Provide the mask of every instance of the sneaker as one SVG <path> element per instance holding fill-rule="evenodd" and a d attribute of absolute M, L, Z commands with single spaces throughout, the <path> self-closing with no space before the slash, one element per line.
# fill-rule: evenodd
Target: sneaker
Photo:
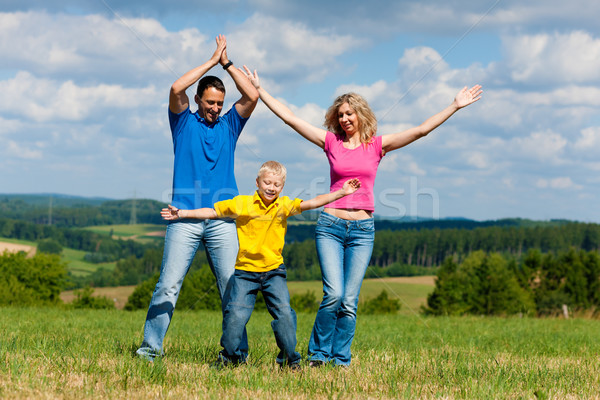
<path fill-rule="evenodd" d="M 309 366 L 315 368 L 317 368 L 322 367 L 325 363 L 323 361 L 319 360 L 312 360 L 309 362 Z"/>
<path fill-rule="evenodd" d="M 297 371 L 301 369 L 300 361 L 295 361 L 297 362 L 289 363 L 278 363 L 279 366 L 281 370 L 286 369 L 288 369 L 292 371 Z"/>
<path fill-rule="evenodd" d="M 239 366 L 243 364 L 245 364 L 245 362 L 239 361 L 230 361 L 219 357 L 219 358 L 209 366 L 213 369 L 215 369 L 220 370 L 226 368 L 234 368 Z"/>
<path fill-rule="evenodd" d="M 294 371 L 300 371 L 301 369 L 300 362 L 295 362 L 293 363 L 288 365 L 289 370 Z"/>

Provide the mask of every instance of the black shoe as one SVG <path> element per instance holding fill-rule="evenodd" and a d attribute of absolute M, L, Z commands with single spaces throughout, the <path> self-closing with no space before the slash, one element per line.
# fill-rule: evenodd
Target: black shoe
<path fill-rule="evenodd" d="M 314 368 L 318 368 L 323 366 L 325 363 L 323 361 L 319 360 L 312 360 L 310 361 L 309 362 L 309 366 Z"/>
<path fill-rule="evenodd" d="M 295 362 L 288 365 L 289 370 L 294 371 L 300 371 L 301 369 L 300 362 Z"/>
<path fill-rule="evenodd" d="M 286 369 L 288 369 L 292 371 L 297 371 L 301 369 L 300 362 L 301 361 L 297 361 L 292 363 L 287 363 L 287 362 L 279 364 L 279 366 L 281 370 Z"/>

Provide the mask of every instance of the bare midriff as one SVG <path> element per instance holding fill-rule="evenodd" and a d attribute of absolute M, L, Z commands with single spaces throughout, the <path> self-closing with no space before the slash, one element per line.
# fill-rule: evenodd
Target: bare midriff
<path fill-rule="evenodd" d="M 333 208 L 325 207 L 324 212 L 345 220 L 359 220 L 372 218 L 373 215 L 371 211 L 364 210 L 358 209 L 347 209 Z"/>

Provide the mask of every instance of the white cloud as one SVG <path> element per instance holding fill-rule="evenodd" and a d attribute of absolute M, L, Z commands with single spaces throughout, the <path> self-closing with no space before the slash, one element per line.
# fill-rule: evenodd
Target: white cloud
<path fill-rule="evenodd" d="M 6 147 L 5 154 L 5 161 L 10 155 L 11 159 L 13 157 L 23 159 L 40 159 L 44 156 L 40 144 L 34 144 L 29 147 L 21 143 L 18 143 L 10 139 Z"/>
<path fill-rule="evenodd" d="M 489 168 L 489 164 L 488 156 L 482 152 L 476 151 L 465 154 L 465 158 L 468 165 L 472 166 L 479 169 L 484 169 Z"/>
<path fill-rule="evenodd" d="M 589 127 L 581 131 L 581 135 L 574 144 L 575 149 L 579 150 L 588 151 L 592 151 L 597 154 L 598 150 L 600 147 L 600 127 Z"/>
<path fill-rule="evenodd" d="M 600 81 L 600 69 L 598 65 L 600 58 L 600 38 L 593 37 L 590 33 L 582 31 L 574 31 L 565 34 L 561 33 L 542 33 L 534 35 L 512 36 L 504 38 L 504 45 L 507 56 L 507 64 L 511 71 L 511 76 L 514 81 L 529 85 L 534 84 L 583 83 Z"/>
<path fill-rule="evenodd" d="M 167 78 L 172 81 L 179 75 L 192 67 L 192 54 L 197 63 L 197 55 L 206 60 L 214 50 L 214 43 L 195 29 L 188 29 L 173 33 L 166 30 L 158 21 L 144 18 L 110 19 L 100 15 L 83 15 L 52 14 L 32 11 L 0 14 L 0 53 L 6 66 L 17 67 L 39 75 L 58 77 L 85 82 L 96 82 L 101 79 L 104 83 L 115 82 L 149 82 Z"/>
<path fill-rule="evenodd" d="M 550 164 L 561 163 L 563 152 L 568 142 L 559 134 L 549 130 L 545 132 L 533 132 L 530 136 L 523 138 L 516 138 L 512 139 L 509 146 L 511 151 L 522 156 L 528 157 L 532 157 Z"/>
<path fill-rule="evenodd" d="M 337 58 L 348 51 L 364 44 L 365 40 L 348 35 L 338 35 L 330 30 L 322 29 L 316 30 L 309 28 L 306 24 L 267 16 L 263 14 L 255 14 L 228 35 L 228 47 L 231 41 L 232 53 L 241 58 L 252 69 L 257 68 L 259 72 L 269 76 L 289 79 L 290 74 L 300 76 L 304 82 L 316 82 L 321 80 L 338 65 Z"/>
<path fill-rule="evenodd" d="M 576 184 L 572 181 L 570 177 L 558 177 L 556 178 L 548 179 L 542 178 L 537 180 L 536 185 L 539 188 L 546 189 L 546 188 L 563 190 L 568 189 L 573 189 L 578 190 L 582 188 L 582 186 Z"/>
<path fill-rule="evenodd" d="M 125 111 L 156 104 L 163 95 L 158 93 L 153 86 L 138 88 L 126 88 L 119 85 L 112 85 L 100 84 L 96 86 L 79 86 L 71 81 L 60 81 L 36 77 L 27 72 L 19 72 L 14 78 L 6 81 L 0 81 L 0 92 L 4 93 L 0 100 L 0 107 L 6 112 L 19 115 L 23 118 L 39 122 L 58 121 L 81 121 L 89 117 L 93 114 L 109 110 L 117 110 Z"/>

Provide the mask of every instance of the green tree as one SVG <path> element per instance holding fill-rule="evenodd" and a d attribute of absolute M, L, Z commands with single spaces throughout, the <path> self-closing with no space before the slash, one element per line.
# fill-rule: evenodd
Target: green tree
<path fill-rule="evenodd" d="M 477 251 L 468 256 L 460 266 L 448 258 L 438 273 L 434 291 L 429 295 L 425 312 L 434 315 L 460 315 L 465 314 L 488 315 L 503 315 L 519 313 L 529 313 L 535 311 L 535 305 L 530 292 L 520 286 L 514 270 L 509 264 L 507 260 L 497 253 L 488 254 L 482 251 Z"/>
<path fill-rule="evenodd" d="M 40 253 L 28 259 L 24 253 L 11 253 L 5 252 L 0 258 L 0 283 L 3 289 L 0 293 L 0 305 L 46 305 L 57 304 L 61 302 L 59 295 L 66 281 L 67 268 L 57 255 Z"/>
<path fill-rule="evenodd" d="M 38 241 L 37 247 L 37 251 L 49 254 L 61 254 L 63 247 L 57 240 L 51 238 L 41 239 L 43 240 Z"/>
<path fill-rule="evenodd" d="M 382 290 L 379 295 L 372 299 L 365 301 L 363 305 L 360 307 L 358 309 L 361 314 L 395 314 L 402 308 L 398 299 L 390 298 L 386 290 Z"/>
<path fill-rule="evenodd" d="M 71 304 L 72 307 L 76 309 L 88 308 L 93 309 L 114 309 L 115 307 L 114 302 L 110 299 L 105 296 L 93 296 L 94 291 L 91 287 L 87 287 L 80 290 L 74 291 L 76 298 Z"/>

